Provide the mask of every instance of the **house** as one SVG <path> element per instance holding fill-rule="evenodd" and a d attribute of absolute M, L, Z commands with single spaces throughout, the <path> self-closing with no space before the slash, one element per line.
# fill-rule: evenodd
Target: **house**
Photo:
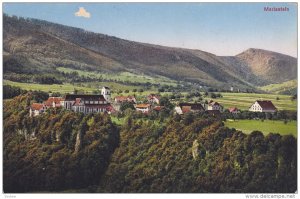
<path fill-rule="evenodd" d="M 239 111 L 237 107 L 232 107 L 228 109 L 229 112 L 235 114 L 239 113 Z"/>
<path fill-rule="evenodd" d="M 48 100 L 44 101 L 43 104 L 48 108 L 52 107 L 53 108 L 58 107 L 62 107 L 64 103 L 64 99 L 61 97 L 49 97 Z"/>
<path fill-rule="evenodd" d="M 151 111 L 151 104 L 138 104 L 135 106 L 136 110 L 137 111 L 141 111 L 143 113 L 147 113 L 145 114 L 149 113 L 150 109 Z"/>
<path fill-rule="evenodd" d="M 120 103 L 127 102 L 136 103 L 136 98 L 133 96 L 116 96 L 114 101 L 116 102 L 114 103 Z"/>
<path fill-rule="evenodd" d="M 184 114 L 183 113 L 182 110 L 180 106 L 176 106 L 175 108 L 175 112 L 180 115 Z"/>
<path fill-rule="evenodd" d="M 217 110 L 221 112 L 223 112 L 223 106 L 217 102 L 216 102 L 212 100 L 208 103 L 207 108 L 207 110 Z"/>
<path fill-rule="evenodd" d="M 155 94 L 151 94 L 147 96 L 147 99 L 149 103 L 154 103 L 159 104 L 160 100 L 160 96 Z"/>
<path fill-rule="evenodd" d="M 200 104 L 196 103 L 179 103 L 179 105 L 175 107 L 175 112 L 178 114 L 184 114 L 190 112 L 200 112 L 205 111 L 204 107 Z"/>
<path fill-rule="evenodd" d="M 46 111 L 47 109 L 47 107 L 42 103 L 33 103 L 30 107 L 29 113 L 30 111 L 30 117 L 35 116 L 37 116 L 42 113 Z"/>
<path fill-rule="evenodd" d="M 273 113 L 277 111 L 277 108 L 273 105 L 272 101 L 261 100 L 257 100 L 250 106 L 249 111 L 254 112 L 266 112 Z"/>
<path fill-rule="evenodd" d="M 39 115 L 40 114 L 44 112 L 49 108 L 51 108 L 62 107 L 63 105 L 64 99 L 60 97 L 49 97 L 47 100 L 42 103 L 33 103 L 31 106 L 29 111 L 30 117 Z"/>

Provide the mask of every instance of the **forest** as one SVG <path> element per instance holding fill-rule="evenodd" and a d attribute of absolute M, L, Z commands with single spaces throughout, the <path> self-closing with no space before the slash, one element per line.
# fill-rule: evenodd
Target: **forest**
<path fill-rule="evenodd" d="M 123 125 L 118 125 L 111 120 L 110 115 L 102 113 L 85 115 L 60 109 L 49 109 L 46 113 L 36 117 L 29 117 L 28 110 L 30 104 L 43 96 L 36 92 L 21 92 L 21 95 L 15 97 L 11 100 L 4 101 L 3 120 L 3 180 L 5 193 L 50 192 L 90 192 L 113 193 L 278 193 L 294 193 L 297 189 L 297 139 L 291 135 L 283 135 L 272 133 L 265 136 L 260 131 L 255 131 L 247 135 L 240 131 L 225 127 L 221 118 L 203 114 L 186 114 L 182 116 L 165 113 L 165 117 L 154 117 L 150 119 L 140 117 L 127 108 Z"/>

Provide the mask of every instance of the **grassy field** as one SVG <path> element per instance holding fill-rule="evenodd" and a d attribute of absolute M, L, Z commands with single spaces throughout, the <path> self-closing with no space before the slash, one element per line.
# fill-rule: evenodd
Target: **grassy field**
<path fill-rule="evenodd" d="M 24 83 L 10 81 L 8 80 L 4 80 L 3 83 L 4 85 L 8 85 L 20 87 L 21 89 L 28 90 L 38 90 L 46 92 L 52 91 L 50 92 L 70 93 L 74 91 L 74 89 L 79 90 L 81 90 L 87 93 L 91 93 L 96 90 L 103 87 L 103 86 L 107 86 L 116 91 L 117 90 L 131 90 L 135 88 L 139 88 L 141 87 L 124 85 L 114 82 L 101 82 L 93 83 L 95 82 L 89 83 L 85 83 L 71 84 L 67 83 L 61 84 L 54 84 L 50 85 L 46 84 Z"/>
<path fill-rule="evenodd" d="M 265 135 L 269 134 L 270 132 L 275 133 L 279 133 L 282 135 L 286 135 L 291 134 L 296 137 L 297 137 L 297 121 L 293 121 L 289 122 L 286 124 L 282 121 L 264 120 L 263 122 L 260 120 L 244 120 L 228 121 L 228 119 L 225 123 L 225 126 L 232 128 L 243 131 L 243 132 L 248 134 L 255 130 L 257 130 L 261 131 Z"/>
<path fill-rule="evenodd" d="M 266 86 L 260 87 L 259 88 L 259 89 L 269 92 L 276 93 L 285 92 L 283 91 L 288 92 L 290 90 L 297 88 L 297 80 L 289 80 L 291 81 L 284 82 L 280 84 L 271 84 Z"/>
<path fill-rule="evenodd" d="M 251 105 L 257 100 L 271 100 L 276 107 L 280 110 L 297 110 L 297 100 L 291 101 L 290 96 L 286 95 L 272 94 L 264 94 L 244 93 L 221 93 L 223 97 L 222 98 L 214 99 L 214 101 L 216 101 L 222 104 L 225 108 L 225 109 L 236 106 L 238 108 L 242 110 L 248 110 Z M 209 98 L 205 98 L 209 101 L 211 99 Z M 279 100 L 275 100 L 278 96 Z"/>
<path fill-rule="evenodd" d="M 112 80 L 123 81 L 143 83 L 150 82 L 148 83 L 156 84 L 158 83 L 162 85 L 171 85 L 175 86 L 177 85 L 176 81 L 170 79 L 162 76 L 151 77 L 146 75 L 140 75 L 128 72 L 123 72 L 114 74 L 102 73 L 89 72 L 67 68 L 61 67 L 57 67 L 56 70 L 67 73 L 76 72 L 81 76 L 89 77 L 100 78 L 108 80 Z"/>

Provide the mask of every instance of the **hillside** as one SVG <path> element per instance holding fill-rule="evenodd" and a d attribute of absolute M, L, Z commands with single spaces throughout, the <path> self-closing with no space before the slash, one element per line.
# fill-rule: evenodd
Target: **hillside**
<path fill-rule="evenodd" d="M 132 72 L 138 74 L 145 74 L 149 76 L 162 76 L 170 79 L 196 83 L 202 85 L 218 88 L 228 89 L 233 86 L 242 90 L 253 89 L 258 85 L 265 85 L 269 83 L 278 83 L 284 80 L 289 80 L 294 78 L 297 67 L 297 61 L 295 58 L 271 52 L 268 53 L 248 53 L 253 51 L 258 52 L 266 52 L 261 50 L 248 50 L 234 57 L 221 57 L 205 52 L 198 50 L 165 47 L 161 46 L 130 41 L 97 33 L 89 32 L 78 28 L 70 27 L 45 21 L 33 19 L 25 19 L 4 15 L 3 26 L 4 74 L 16 73 L 19 74 L 54 74 L 64 82 L 64 79 L 56 68 L 62 67 L 85 71 L 96 71 L 104 73 L 111 73 Z M 261 71 L 259 69 L 266 61 L 269 65 Z M 260 63 L 259 61 L 263 54 L 264 58 Z M 279 73 L 281 78 L 275 79 Z"/>
<path fill-rule="evenodd" d="M 263 78 L 271 83 L 280 83 L 297 78 L 297 60 L 293 57 L 274 52 L 269 51 L 265 50 L 251 48 L 237 55 L 236 58 L 247 64 L 252 73 L 259 77 Z"/>
<path fill-rule="evenodd" d="M 117 126 L 107 114 L 93 113 L 85 115 L 60 109 L 51 109 L 38 117 L 28 117 L 28 105 L 42 96 L 40 92 L 33 93 L 29 92 L 4 102 L 3 141 L 3 189 L 5 193 L 67 192 L 142 193 L 237 193 L 295 193 L 297 186 L 297 139 L 291 135 L 283 135 L 271 133 L 265 136 L 260 131 L 254 131 L 247 135 L 238 130 L 226 128 L 222 121 L 213 116 L 198 114 L 188 114 L 181 116 L 172 114 L 167 117 L 160 114 L 152 119 L 147 119 L 131 110 L 126 110 L 127 114 L 123 126 Z M 163 120 L 158 118 L 162 116 Z"/>
<path fill-rule="evenodd" d="M 262 90 L 273 93 L 283 94 L 292 95 L 297 94 L 297 81 L 296 79 L 294 80 L 287 81 L 279 84 L 271 84 L 266 86 L 260 87 L 258 87 Z"/>

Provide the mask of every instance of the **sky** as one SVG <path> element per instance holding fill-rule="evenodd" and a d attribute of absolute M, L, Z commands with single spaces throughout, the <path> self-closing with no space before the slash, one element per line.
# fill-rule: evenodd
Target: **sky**
<path fill-rule="evenodd" d="M 70 26 L 82 28 L 89 31 L 110 35 L 129 40 L 174 47 L 197 49 L 205 51 L 221 56 L 232 56 L 240 53 L 249 48 L 259 48 L 278 52 L 297 57 L 297 4 L 293 3 L 3 3 L 3 12 L 7 14 L 16 16 L 41 19 Z M 264 11 L 264 7 L 286 7 L 290 11 Z"/>

